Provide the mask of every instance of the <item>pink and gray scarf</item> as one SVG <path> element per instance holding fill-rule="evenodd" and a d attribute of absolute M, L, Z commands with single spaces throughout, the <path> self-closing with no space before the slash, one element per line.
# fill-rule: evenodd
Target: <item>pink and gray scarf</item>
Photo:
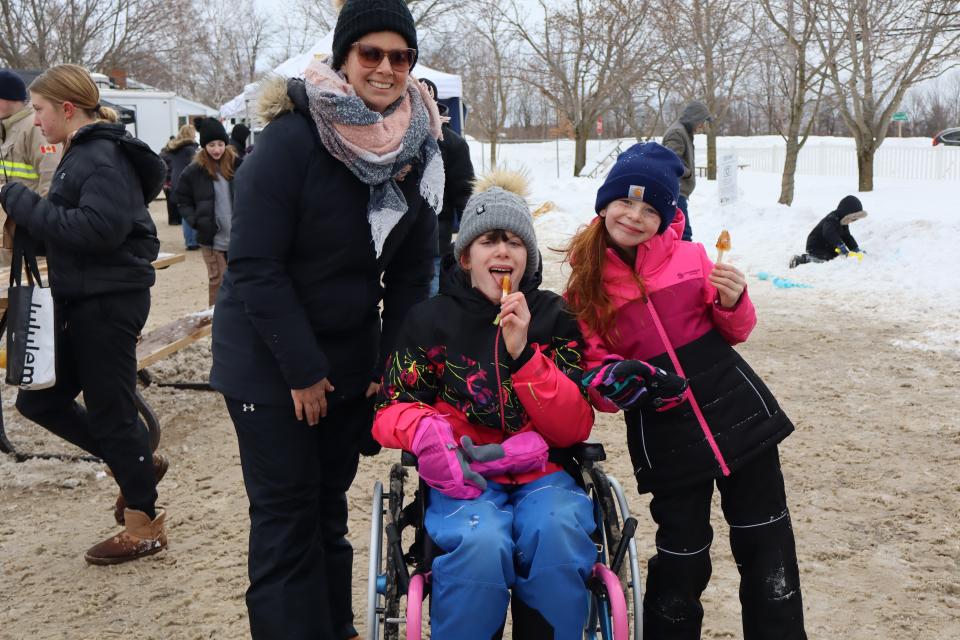
<path fill-rule="evenodd" d="M 370 110 L 356 93 L 343 74 L 329 67 L 329 60 L 314 60 L 305 71 L 306 88 L 310 111 L 318 129 L 323 146 L 371 190 L 367 213 L 377 258 L 381 255 L 386 238 L 407 210 L 408 205 L 396 181 L 402 181 L 414 162 L 420 161 L 424 167 L 419 186 L 422 197 L 438 214 L 443 200 L 444 168 L 437 141 L 441 136 L 441 121 L 436 105 L 414 78 L 408 77 L 406 89 L 400 100 L 383 114 Z"/>

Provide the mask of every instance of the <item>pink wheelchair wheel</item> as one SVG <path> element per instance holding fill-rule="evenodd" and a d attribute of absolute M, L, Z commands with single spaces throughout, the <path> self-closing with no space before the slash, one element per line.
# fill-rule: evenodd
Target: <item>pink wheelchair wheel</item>
<path fill-rule="evenodd" d="M 618 578 L 605 564 L 596 563 L 593 568 L 593 576 L 601 580 L 606 590 L 610 603 L 613 625 L 613 634 L 614 640 L 627 640 L 629 633 L 627 607 L 624 594 Z"/>
<path fill-rule="evenodd" d="M 406 633 L 407 640 L 421 640 L 422 636 L 422 608 L 424 588 L 426 580 L 424 574 L 415 574 L 410 580 L 407 595 L 406 624 Z"/>

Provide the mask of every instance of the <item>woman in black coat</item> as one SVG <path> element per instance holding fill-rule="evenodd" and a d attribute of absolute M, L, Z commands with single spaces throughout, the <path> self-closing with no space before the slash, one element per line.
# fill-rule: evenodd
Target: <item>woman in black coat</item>
<path fill-rule="evenodd" d="M 146 205 L 159 193 L 166 172 L 163 162 L 146 144 L 130 136 L 113 111 L 99 105 L 99 91 L 86 69 L 72 65 L 59 65 L 43 73 L 29 86 L 37 122 L 50 144 L 65 143 L 65 151 L 46 199 L 21 184 L 7 184 L 0 192 L 0 202 L 17 227 L 45 245 L 50 283 L 58 323 L 57 380 L 53 387 L 36 391 L 19 391 L 16 406 L 24 416 L 106 462 L 122 490 L 117 503 L 117 519 L 126 529 L 89 549 L 84 557 L 92 564 L 116 564 L 155 553 L 166 547 L 163 510 L 156 507 L 156 482 L 168 466 L 162 457 L 152 455 L 146 428 L 140 423 L 134 401 L 137 369 L 136 342 L 148 315 L 155 274 L 151 262 L 158 256 L 159 240 Z M 82 391 L 84 407 L 74 400 Z"/>
<path fill-rule="evenodd" d="M 260 112 L 268 123 L 238 174 L 227 273 L 217 302 L 213 327 L 212 385 L 223 394 L 237 433 L 251 522 L 247 603 L 254 638 L 317 638 L 341 640 L 355 636 L 352 607 L 352 549 L 347 539 L 347 492 L 355 475 L 361 448 L 370 445 L 374 397 L 385 359 L 408 308 L 427 297 L 437 240 L 436 219 L 443 192 L 443 166 L 436 140 L 440 132 L 439 113 L 408 73 L 416 59 L 416 30 L 404 0 L 346 0 L 335 28 L 332 59 L 310 63 L 303 80 L 278 81 L 264 87 Z"/>
<path fill-rule="evenodd" d="M 201 124 L 200 137 L 202 146 L 192 162 L 183 172 L 176 190 L 176 197 L 181 214 L 194 230 L 207 269 L 209 306 L 213 306 L 226 269 L 226 261 L 230 235 L 233 204 L 233 177 L 241 162 L 232 146 L 227 145 L 227 137 L 223 125 L 215 119 L 208 118 Z"/>
<path fill-rule="evenodd" d="M 172 224 L 181 224 L 186 249 L 194 250 L 199 248 L 196 237 L 196 231 L 188 223 L 184 224 L 182 218 L 176 198 L 176 190 L 183 172 L 193 160 L 199 146 L 196 141 L 197 131 L 193 125 L 187 124 L 179 129 L 177 137 L 171 140 L 160 154 L 168 166 L 168 174 L 169 192 L 167 196 L 168 215 Z"/>

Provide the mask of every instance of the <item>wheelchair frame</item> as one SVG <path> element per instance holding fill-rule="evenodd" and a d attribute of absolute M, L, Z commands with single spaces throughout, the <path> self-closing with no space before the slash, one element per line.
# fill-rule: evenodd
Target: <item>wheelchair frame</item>
<path fill-rule="evenodd" d="M 431 541 L 424 528 L 426 484 L 419 480 L 413 500 L 404 506 L 404 480 L 409 476 L 406 467 L 416 467 L 416 457 L 403 451 L 400 463 L 392 465 L 387 491 L 379 480 L 375 482 L 371 510 L 366 627 L 365 637 L 370 639 L 398 640 L 402 637 L 419 639 L 422 621 L 415 614 L 422 614 L 421 607 L 409 607 L 412 599 L 422 603 L 429 592 L 429 569 L 434 555 Z M 629 640 L 629 610 L 627 594 L 633 606 L 634 627 L 632 639 L 642 639 L 642 601 L 641 578 L 634 534 L 637 522 L 631 515 L 624 491 L 618 481 L 604 472 L 598 463 L 605 460 L 605 453 L 600 443 L 582 443 L 570 449 L 551 452 L 551 461 L 560 463 L 578 482 L 592 500 L 597 529 L 591 536 L 597 546 L 598 555 L 593 574 L 587 585 L 591 595 L 591 607 L 584 635 L 585 639 Z M 404 553 L 402 535 L 409 526 L 414 526 L 414 541 Z M 407 599 L 405 615 L 401 616 L 401 600 L 405 595 Z M 614 619 L 621 617 L 625 622 L 624 626 L 614 627 Z M 401 635 L 401 626 L 405 626 L 406 633 Z M 617 591 L 611 598 L 611 588 Z"/>

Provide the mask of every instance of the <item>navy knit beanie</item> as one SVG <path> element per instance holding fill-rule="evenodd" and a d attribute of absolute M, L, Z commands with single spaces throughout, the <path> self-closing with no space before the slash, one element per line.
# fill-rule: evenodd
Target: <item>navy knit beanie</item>
<path fill-rule="evenodd" d="M 9 69 L 0 69 L 0 99 L 25 102 L 27 101 L 27 91 L 25 83 L 19 74 Z"/>
<path fill-rule="evenodd" d="M 643 201 L 651 205 L 659 212 L 661 220 L 657 233 L 662 234 L 668 227 L 675 217 L 679 188 L 679 178 L 684 174 L 684 164 L 674 152 L 655 142 L 634 144 L 620 155 L 597 194 L 595 210 L 598 213 L 612 201 L 624 198 Z"/>
<path fill-rule="evenodd" d="M 339 14 L 335 28 L 332 46 L 332 65 L 334 69 L 340 69 L 346 60 L 350 47 L 367 33 L 386 31 L 395 32 L 402 36 L 410 48 L 418 49 L 415 22 L 404 0 L 346 0 Z"/>

